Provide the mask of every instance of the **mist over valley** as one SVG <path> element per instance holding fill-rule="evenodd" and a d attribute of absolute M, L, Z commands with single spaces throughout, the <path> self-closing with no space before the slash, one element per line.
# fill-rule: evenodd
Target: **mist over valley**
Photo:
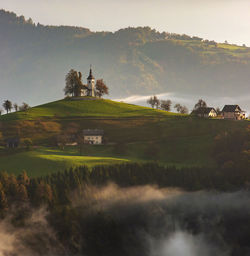
<path fill-rule="evenodd" d="M 27 217 L 22 220 L 21 226 L 14 228 L 12 222 L 18 217 L 14 207 L 12 213 L 7 220 L 1 222 L 1 232 L 0 255 L 4 256 L 13 255 L 49 255 L 133 255 L 164 256 L 197 256 L 201 255 L 210 256 L 214 255 L 219 256 L 240 255 L 248 255 L 250 251 L 247 241 L 249 234 L 248 224 L 247 220 L 250 216 L 249 199 L 249 192 L 245 191 L 230 193 L 219 193 L 202 191 L 189 193 L 176 189 L 160 189 L 154 186 L 143 186 L 127 188 L 121 188 L 113 184 L 102 187 L 85 187 L 80 197 L 75 193 L 71 195 L 71 201 L 73 205 L 66 213 L 71 228 L 67 227 L 67 223 L 60 224 L 74 236 L 74 240 L 60 241 L 56 237 L 56 232 L 64 232 L 56 229 L 60 228 L 51 221 L 57 212 L 50 213 L 43 208 L 38 209 L 26 208 Z M 61 237 L 69 235 L 60 233 Z M 57 221 L 62 221 L 60 217 Z"/>

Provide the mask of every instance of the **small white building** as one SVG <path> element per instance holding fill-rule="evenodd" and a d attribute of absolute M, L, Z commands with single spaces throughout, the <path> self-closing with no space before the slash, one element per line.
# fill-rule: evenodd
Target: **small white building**
<path fill-rule="evenodd" d="M 84 131 L 83 129 L 84 144 L 93 144 L 98 145 L 103 144 L 103 139 L 104 131 L 99 129 L 85 129 Z"/>
<path fill-rule="evenodd" d="M 82 89 L 81 87 L 80 94 L 80 96 L 88 96 L 95 97 L 96 93 L 95 92 L 95 79 L 92 73 L 92 69 L 90 66 L 89 76 L 87 78 L 87 85 L 84 85 Z"/>

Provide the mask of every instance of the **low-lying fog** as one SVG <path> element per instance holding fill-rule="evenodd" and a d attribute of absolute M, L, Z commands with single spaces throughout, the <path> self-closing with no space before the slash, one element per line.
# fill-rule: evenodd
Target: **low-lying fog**
<path fill-rule="evenodd" d="M 72 193 L 73 202 L 72 207 L 79 215 L 76 220 L 79 233 L 74 239 L 80 242 L 81 253 L 75 254 L 58 241 L 56 241 L 56 232 L 46 220 L 47 213 L 43 209 L 35 210 L 24 226 L 13 228 L 10 217 L 0 223 L 0 256 L 7 256 L 23 255 L 27 256 L 46 255 L 75 255 L 98 256 L 102 255 L 137 256 L 224 256 L 235 255 L 235 247 L 244 248 L 242 255 L 250 255 L 250 246 L 245 242 L 249 240 L 248 224 L 250 215 L 250 192 L 242 191 L 231 193 L 205 192 L 205 191 L 190 193 L 177 190 L 161 189 L 151 186 L 146 186 L 126 188 L 120 188 L 113 184 L 101 188 L 91 187 L 85 188 L 79 197 Z"/>

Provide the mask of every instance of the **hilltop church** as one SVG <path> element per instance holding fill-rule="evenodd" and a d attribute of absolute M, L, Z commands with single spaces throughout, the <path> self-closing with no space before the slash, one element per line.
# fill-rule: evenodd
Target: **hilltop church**
<path fill-rule="evenodd" d="M 90 96 L 94 97 L 96 96 L 95 85 L 95 79 L 92 73 L 92 69 L 90 66 L 89 76 L 87 78 L 87 84 L 80 87 L 81 88 L 76 88 L 76 89 L 73 94 L 74 97 L 86 96 Z"/>

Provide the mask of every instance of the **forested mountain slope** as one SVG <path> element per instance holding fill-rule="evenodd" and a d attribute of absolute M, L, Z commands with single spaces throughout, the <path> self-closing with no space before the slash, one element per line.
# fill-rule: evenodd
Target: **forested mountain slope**
<path fill-rule="evenodd" d="M 76 27 L 60 26 L 44 26 L 40 24 L 34 24 L 31 19 L 27 20 L 23 17 L 17 17 L 16 14 L 0 10 L 0 82 L 1 100 L 8 98 L 15 101 L 28 101 L 31 105 L 61 98 L 63 91 L 65 75 L 71 67 L 80 70 L 87 76 L 89 64 L 93 65 L 95 78 L 104 78 L 110 89 L 111 97 L 117 97 L 135 94 L 149 94 L 165 92 L 178 92 L 196 95 L 211 95 L 231 97 L 245 95 L 249 91 L 250 71 L 250 48 L 224 44 L 218 44 L 212 41 L 207 41 L 200 38 L 167 33 L 160 33 L 148 27 L 128 28 L 113 32 L 92 32 L 88 29 Z"/>

